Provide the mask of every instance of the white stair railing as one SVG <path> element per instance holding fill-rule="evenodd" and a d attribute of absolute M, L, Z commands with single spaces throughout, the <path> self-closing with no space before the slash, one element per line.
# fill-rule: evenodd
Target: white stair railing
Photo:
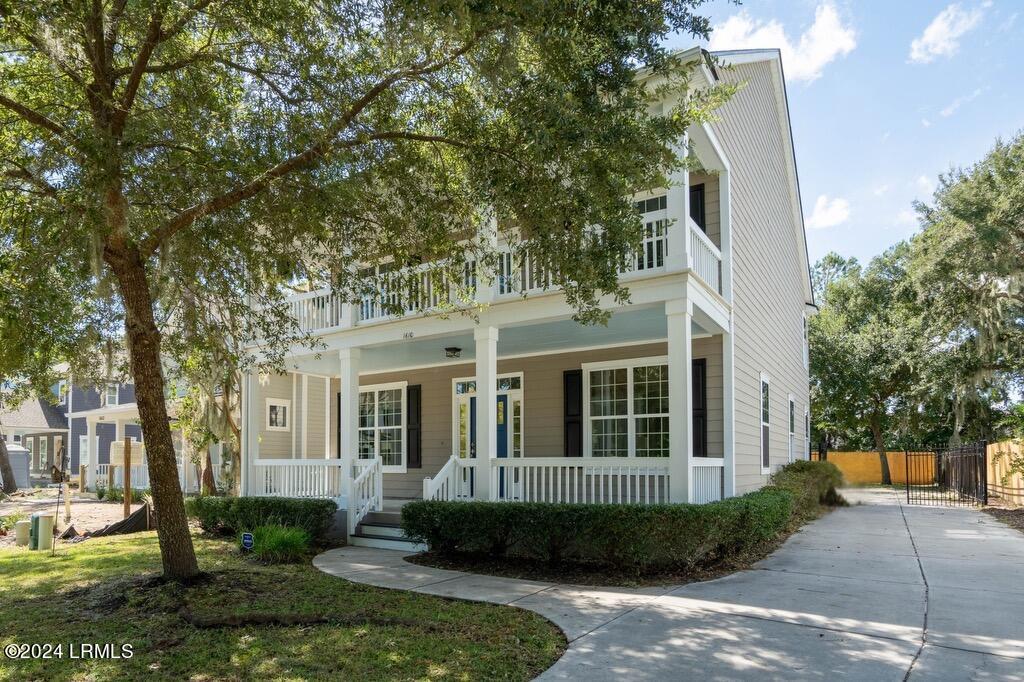
<path fill-rule="evenodd" d="M 381 510 L 383 506 L 382 483 L 382 465 L 380 457 L 369 460 L 357 460 L 358 473 L 352 482 L 352 491 L 348 506 L 348 516 L 349 534 L 354 533 L 359 524 L 370 512 Z"/>
<path fill-rule="evenodd" d="M 423 481 L 423 499 L 446 501 L 472 499 L 472 479 L 475 467 L 453 454 L 439 472 L 433 477 L 426 477 Z"/>
<path fill-rule="evenodd" d="M 669 464 L 666 458 L 636 458 L 627 460 L 596 458 L 571 458 L 559 457 L 541 458 L 527 457 L 523 458 L 498 458 L 490 460 L 490 488 L 493 499 L 501 501 L 514 501 L 597 504 L 606 503 L 635 504 L 669 503 Z"/>

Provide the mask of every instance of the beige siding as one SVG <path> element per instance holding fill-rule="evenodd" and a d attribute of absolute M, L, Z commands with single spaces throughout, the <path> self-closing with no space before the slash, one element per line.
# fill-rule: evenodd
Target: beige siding
<path fill-rule="evenodd" d="M 736 485 L 738 494 L 759 487 L 767 481 L 760 468 L 759 374 L 763 371 L 771 377 L 770 456 L 773 468 L 788 461 L 788 393 L 796 399 L 796 453 L 801 453 L 805 437 L 803 413 L 808 403 L 808 374 L 803 362 L 803 316 L 805 303 L 803 249 L 796 236 L 785 160 L 784 129 L 772 90 L 770 64 L 762 62 L 722 70 L 723 79 L 748 83 L 718 113 L 721 121 L 715 124 L 717 135 L 731 164 L 731 215 L 733 255 L 734 327 L 736 391 L 735 396 Z"/>
<path fill-rule="evenodd" d="M 721 247 L 721 220 L 719 184 L 719 179 L 715 176 L 702 173 L 692 172 L 689 177 L 691 185 L 704 184 L 705 188 L 705 213 L 706 233 L 715 245 Z"/>
<path fill-rule="evenodd" d="M 305 457 L 311 459 L 323 459 L 325 455 L 325 421 L 327 417 L 325 392 L 328 379 L 309 375 L 306 379 L 306 394 L 304 398 L 304 412 L 302 416 L 305 429 Z"/>
<path fill-rule="evenodd" d="M 266 398 L 274 398 L 292 400 L 292 385 L 293 379 L 291 374 L 278 375 L 271 374 L 256 382 L 254 403 L 257 410 L 255 417 L 259 430 L 259 455 L 261 459 L 292 458 L 292 440 L 297 421 L 297 414 L 294 403 L 289 418 L 291 428 L 287 431 L 267 431 L 266 426 Z"/>

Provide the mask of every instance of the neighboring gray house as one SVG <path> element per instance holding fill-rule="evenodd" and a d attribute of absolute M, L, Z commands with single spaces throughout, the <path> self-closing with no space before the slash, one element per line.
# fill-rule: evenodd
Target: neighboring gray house
<path fill-rule="evenodd" d="M 293 296 L 289 304 L 299 324 L 323 340 L 323 348 L 290 356 L 288 375 L 247 376 L 243 391 L 243 494 L 332 497 L 343 503 L 354 543 L 387 545 L 364 520 L 391 500 L 418 498 L 640 503 L 712 501 L 760 488 L 778 466 L 809 455 L 807 319 L 814 311 L 796 166 L 781 60 L 777 49 L 719 53 L 725 67 L 716 69 L 697 48 L 682 54 L 694 64 L 697 88 L 719 82 L 747 84 L 717 112 L 716 121 L 691 127 L 678 150 L 697 157 L 701 171 L 678 171 L 664 190 L 634 196 L 647 236 L 620 275 L 632 294 L 629 304 L 608 300 L 609 325 L 588 327 L 572 322 L 572 308 L 525 251 L 515 251 L 499 233 L 500 266 L 497 272 L 476 272 L 461 284 L 476 287 L 472 300 L 454 300 L 455 287 L 438 288 L 421 265 L 424 276 L 414 291 L 385 291 L 349 306 L 325 290 Z M 439 304 L 479 308 L 479 315 L 430 315 Z M 391 316 L 379 305 L 383 298 L 401 303 L 406 313 Z"/>
<path fill-rule="evenodd" d="M 29 459 L 31 474 L 37 476 L 44 476 L 50 473 L 52 465 L 59 465 L 57 455 L 62 445 L 67 442 L 68 426 L 65 405 L 53 405 L 45 398 L 32 398 L 25 401 L 15 409 L 0 411 L 0 435 L 7 443 L 21 445 L 31 453 Z"/>

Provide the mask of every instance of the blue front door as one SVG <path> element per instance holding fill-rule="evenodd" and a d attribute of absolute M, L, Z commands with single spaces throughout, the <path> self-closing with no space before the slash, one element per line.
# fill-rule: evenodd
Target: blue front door
<path fill-rule="evenodd" d="M 496 401 L 496 423 L 497 457 L 502 458 L 508 457 L 508 421 L 507 417 L 508 405 L 508 395 L 498 395 Z M 470 407 L 469 411 L 470 451 L 470 457 L 475 458 L 477 453 L 476 440 L 476 397 L 470 397 L 469 402 Z M 504 497 L 504 472 L 501 472 L 499 480 L 499 495 Z M 470 484 L 471 490 L 469 494 L 473 494 L 473 482 L 471 478 Z"/>

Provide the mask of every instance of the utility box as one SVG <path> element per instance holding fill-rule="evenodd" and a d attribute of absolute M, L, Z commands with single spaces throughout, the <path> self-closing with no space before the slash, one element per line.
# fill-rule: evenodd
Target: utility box
<path fill-rule="evenodd" d="M 44 550 L 51 549 L 53 545 L 53 540 L 54 518 L 53 514 L 42 512 L 32 514 L 29 537 L 29 550 Z"/>
<path fill-rule="evenodd" d="M 16 546 L 28 546 L 30 539 L 30 529 L 32 524 L 31 520 L 26 519 L 15 523 L 15 542 Z"/>

